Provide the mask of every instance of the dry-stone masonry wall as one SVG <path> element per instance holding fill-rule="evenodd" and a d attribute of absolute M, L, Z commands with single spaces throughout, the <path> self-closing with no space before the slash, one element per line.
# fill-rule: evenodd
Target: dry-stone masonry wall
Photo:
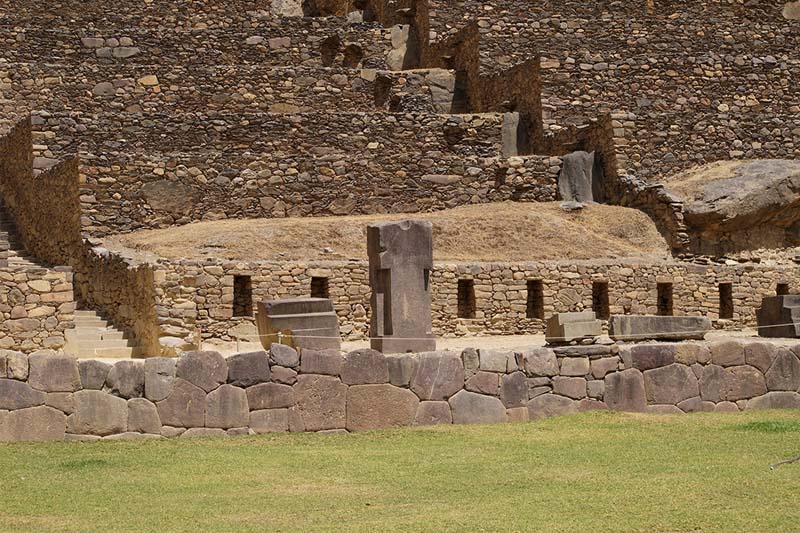
<path fill-rule="evenodd" d="M 282 345 L 272 345 L 272 350 L 237 354 L 227 359 L 213 351 L 189 352 L 178 358 L 154 358 L 143 361 L 126 360 L 110 364 L 96 360 L 80 360 L 46 350 L 27 355 L 11 351 L 0 351 L 0 441 L 41 440 L 88 440 L 240 435 L 285 431 L 346 432 L 415 425 L 519 422 L 595 409 L 666 413 L 800 407 L 800 347 L 745 340 L 708 343 L 573 346 L 550 349 L 538 348 L 514 352 L 467 349 L 462 352 L 436 352 L 387 356 L 367 348 L 351 352 L 296 350 Z"/>

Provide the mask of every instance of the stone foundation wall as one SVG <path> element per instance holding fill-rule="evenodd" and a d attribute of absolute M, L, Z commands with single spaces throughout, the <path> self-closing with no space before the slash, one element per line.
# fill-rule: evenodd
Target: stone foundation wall
<path fill-rule="evenodd" d="M 178 358 L 154 358 L 143 361 L 119 361 L 112 365 L 96 360 L 80 360 L 43 350 L 29 356 L 16 352 L 0 351 L 0 441 L 128 439 L 236 435 L 289 431 L 346 432 L 414 425 L 520 422 L 596 409 L 662 413 L 780 408 L 800 408 L 800 364 L 798 344 L 784 347 L 752 340 L 710 343 L 575 346 L 559 348 L 538 348 L 514 352 L 467 349 L 462 352 L 438 352 L 389 356 L 367 349 L 347 353 L 304 351 L 299 354 L 289 347 L 274 344 L 270 352 L 241 353 L 226 359 L 216 352 L 189 352 Z"/>

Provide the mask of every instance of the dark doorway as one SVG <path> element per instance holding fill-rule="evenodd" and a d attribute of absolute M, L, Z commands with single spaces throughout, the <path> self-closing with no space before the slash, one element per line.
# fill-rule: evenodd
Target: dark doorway
<path fill-rule="evenodd" d="M 527 318 L 544 320 L 543 290 L 543 281 L 539 279 L 527 280 L 527 291 L 526 314 Z"/>
<path fill-rule="evenodd" d="M 657 283 L 657 315 L 668 316 L 673 315 L 673 283 Z"/>
<path fill-rule="evenodd" d="M 253 317 L 253 302 L 251 277 L 243 275 L 234 276 L 234 282 L 233 317 Z"/>
<path fill-rule="evenodd" d="M 602 281 L 594 281 L 592 287 L 592 298 L 593 310 L 597 318 L 607 320 L 610 316 L 609 295 L 608 282 Z"/>
<path fill-rule="evenodd" d="M 732 283 L 727 282 L 719 284 L 719 319 L 732 319 L 734 314 L 733 289 Z"/>
<path fill-rule="evenodd" d="M 326 277 L 311 277 L 311 298 L 329 298 L 329 279 Z"/>
<path fill-rule="evenodd" d="M 475 319 L 475 300 L 474 281 L 470 279 L 462 279 L 458 281 L 458 305 L 457 314 L 458 318 Z"/>

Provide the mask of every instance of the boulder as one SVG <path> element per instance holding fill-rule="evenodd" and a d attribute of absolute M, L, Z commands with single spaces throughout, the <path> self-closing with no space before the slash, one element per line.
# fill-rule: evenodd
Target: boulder
<path fill-rule="evenodd" d="M 587 396 L 587 380 L 581 377 L 568 377 L 558 376 L 553 378 L 553 393 L 573 399 L 579 400 Z"/>
<path fill-rule="evenodd" d="M 544 394 L 533 399 L 528 402 L 529 419 L 533 421 L 560 415 L 578 413 L 578 402 L 568 398 L 554 394 Z"/>
<path fill-rule="evenodd" d="M 455 393 L 448 401 L 451 409 L 453 423 L 458 424 L 487 424 L 498 423 L 507 421 L 506 409 L 498 398 L 483 395 L 463 390 Z"/>
<path fill-rule="evenodd" d="M 156 402 L 166 399 L 171 393 L 176 374 L 177 359 L 173 358 L 148 358 L 145 362 L 145 397 L 151 401 Z"/>
<path fill-rule="evenodd" d="M 83 389 L 100 390 L 104 387 L 106 380 L 111 369 L 111 365 L 101 361 L 93 360 L 81 360 L 79 363 L 79 371 L 82 387 Z"/>
<path fill-rule="evenodd" d="M 143 396 L 145 384 L 145 370 L 143 361 L 131 361 L 125 360 L 116 362 L 109 372 L 106 382 L 106 387 L 111 393 L 127 399 L 134 398 L 139 398 Z"/>
<path fill-rule="evenodd" d="M 101 391 L 93 390 L 82 390 L 74 394 L 75 411 L 68 419 L 68 432 L 74 434 L 105 436 L 113 434 L 127 432 L 128 408 L 126 400 Z"/>
<path fill-rule="evenodd" d="M 243 389 L 225 383 L 207 395 L 206 399 L 205 426 L 211 428 L 218 428 L 227 429 L 247 426 L 249 422 L 249 410 L 247 394 Z"/>
<path fill-rule="evenodd" d="M 47 392 L 73 392 L 81 389 L 81 381 L 77 359 L 69 355 L 57 354 L 49 350 L 43 350 L 32 354 L 29 358 L 29 371 L 28 384 L 35 389 Z"/>
<path fill-rule="evenodd" d="M 386 384 L 376 384 L 374 385 L 359 385 L 351 386 L 347 393 L 347 421 L 346 428 L 350 431 L 358 431 L 388 427 L 410 426 L 414 421 L 418 406 L 419 400 L 411 391 Z"/>
<path fill-rule="evenodd" d="M 700 397 L 693 397 L 682 401 L 677 404 L 677 407 L 686 413 L 699 412 L 712 412 L 716 409 L 714 402 L 702 401 Z"/>
<path fill-rule="evenodd" d="M 410 389 L 422 400 L 446 400 L 464 387 L 464 371 L 463 364 L 459 356 L 450 352 L 432 352 L 419 355 L 419 359 L 410 382 Z"/>
<path fill-rule="evenodd" d="M 27 408 L 44 405 L 47 397 L 46 393 L 31 388 L 27 383 L 15 380 L 7 379 L 0 379 L 0 410 L 14 410 Z"/>
<path fill-rule="evenodd" d="M 633 346 L 630 351 L 633 368 L 643 372 L 649 370 L 670 365 L 675 362 L 675 345 L 665 344 L 646 344 Z"/>
<path fill-rule="evenodd" d="M 744 345 L 745 363 L 751 366 L 758 368 L 762 373 L 766 373 L 769 369 L 777 353 L 777 348 L 774 344 L 766 342 L 751 342 Z"/>
<path fill-rule="evenodd" d="M 165 399 L 156 403 L 157 408 L 162 424 L 169 426 L 190 428 L 195 427 L 203 427 L 205 422 L 205 404 L 206 394 L 202 389 L 183 379 L 176 378 L 169 396 Z"/>
<path fill-rule="evenodd" d="M 198 387 L 206 392 L 210 392 L 222 384 L 226 382 L 228 374 L 228 368 L 225 360 L 220 353 L 212 351 L 191 351 L 185 353 L 178 359 L 177 366 L 176 376 Z"/>
<path fill-rule="evenodd" d="M 675 363 L 670 365 L 646 371 L 643 374 L 647 402 L 657 404 L 677 404 L 685 400 L 699 395 L 699 387 L 697 378 L 691 368 L 685 365 Z"/>
<path fill-rule="evenodd" d="M 800 386 L 800 360 L 790 351 L 784 348 L 779 349 L 773 362 L 769 369 L 765 374 L 766 382 L 768 390 L 773 391 L 797 391 Z"/>
<path fill-rule="evenodd" d="M 289 430 L 289 420 L 288 409 L 271 409 L 267 410 L 256 410 L 249 413 L 249 427 L 254 431 L 259 434 L 275 432 L 285 432 Z"/>
<path fill-rule="evenodd" d="M 295 369 L 299 367 L 300 363 L 300 358 L 296 350 L 288 345 L 273 343 L 270 347 L 270 359 L 272 363 L 276 365 Z"/>
<path fill-rule="evenodd" d="M 765 394 L 767 390 L 765 379 L 763 374 L 755 368 L 746 365 L 725 368 L 724 384 L 725 395 L 724 399 L 728 401 L 734 401 L 748 399 Z"/>
<path fill-rule="evenodd" d="M 17 410 L 6 413 L 0 415 L 0 442 L 27 441 L 42 441 L 61 440 L 65 439 L 66 422 L 67 418 L 63 412 L 47 406 L 36 406 Z"/>
<path fill-rule="evenodd" d="M 646 398 L 643 375 L 638 369 L 628 369 L 622 371 L 607 375 L 604 380 L 605 385 L 604 400 L 610 409 L 624 411 L 644 412 L 646 407 Z"/>
<path fill-rule="evenodd" d="M 342 354 L 337 350 L 320 350 L 302 349 L 300 367 L 302 373 L 307 374 L 316 374 L 338 376 L 340 375 L 343 362 Z"/>
<path fill-rule="evenodd" d="M 128 431 L 150 434 L 160 434 L 162 425 L 155 405 L 147 399 L 141 398 L 135 398 L 128 401 Z"/>
<path fill-rule="evenodd" d="M 526 405 L 528 400 L 528 393 L 527 378 L 523 372 L 518 371 L 502 376 L 500 388 L 500 398 L 506 408 L 522 407 Z"/>
<path fill-rule="evenodd" d="M 530 377 L 543 376 L 555 376 L 559 374 L 559 368 L 557 358 L 552 350 L 544 348 L 538 348 L 523 353 L 523 358 L 526 372 Z"/>
<path fill-rule="evenodd" d="M 419 404 L 413 424 L 417 426 L 445 424 L 452 424 L 452 416 L 449 403 L 445 401 L 424 401 Z"/>
<path fill-rule="evenodd" d="M 261 383 L 270 381 L 270 356 L 264 351 L 254 351 L 256 352 L 240 353 L 232 356 L 227 359 L 228 369 L 228 383 L 235 386 L 245 388 Z M 292 348 L 286 347 L 288 349 L 294 351 Z"/>
<path fill-rule="evenodd" d="M 287 385 L 293 385 L 297 382 L 297 378 L 298 374 L 295 370 L 285 367 L 279 366 L 271 366 L 271 377 L 273 382 L 275 382 Z"/>
<path fill-rule="evenodd" d="M 246 391 L 248 402 L 251 410 L 258 410 L 288 408 L 295 405 L 295 393 L 293 387 L 288 385 L 276 383 L 263 383 L 248 388 Z"/>
<path fill-rule="evenodd" d="M 800 394 L 795 392 L 777 391 L 773 391 L 747 401 L 745 408 L 746 410 L 759 409 L 777 409 L 781 408 L 800 409 Z"/>
<path fill-rule="evenodd" d="M 721 341 L 712 343 L 710 347 L 711 353 L 711 363 L 724 367 L 745 365 L 745 353 L 744 346 L 740 343 L 736 341 Z"/>
<path fill-rule="evenodd" d="M 306 431 L 315 431 L 331 429 L 344 428 L 346 424 L 346 396 L 348 387 L 335 377 L 310 374 L 305 375 L 301 374 L 297 377 L 297 382 L 294 386 L 297 407 Z"/>
<path fill-rule="evenodd" d="M 716 412 L 739 412 L 739 408 L 736 403 L 732 402 L 723 401 L 716 404 L 714 410 Z"/>
<path fill-rule="evenodd" d="M 342 365 L 341 376 L 342 382 L 349 385 L 370 384 L 381 384 L 389 382 L 389 375 L 388 364 L 385 356 L 380 352 L 370 349 L 361 349 L 346 354 Z"/>

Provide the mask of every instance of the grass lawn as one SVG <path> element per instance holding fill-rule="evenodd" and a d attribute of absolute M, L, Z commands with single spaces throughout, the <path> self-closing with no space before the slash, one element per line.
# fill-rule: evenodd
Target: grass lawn
<path fill-rule="evenodd" d="M 800 529 L 800 462 L 770 471 L 769 464 L 800 454 L 800 410 L 664 416 L 595 412 L 523 424 L 413 428 L 338 436 L 295 434 L 212 439 L 85 443 L 0 444 L 0 530 L 45 531 L 127 530 L 170 531 L 327 529 L 437 531 L 477 530 L 494 531 L 796 531 Z"/>

